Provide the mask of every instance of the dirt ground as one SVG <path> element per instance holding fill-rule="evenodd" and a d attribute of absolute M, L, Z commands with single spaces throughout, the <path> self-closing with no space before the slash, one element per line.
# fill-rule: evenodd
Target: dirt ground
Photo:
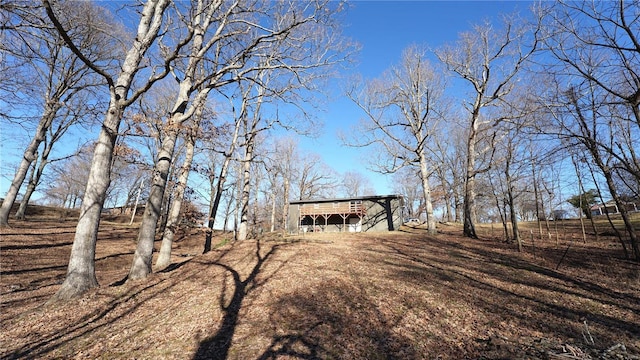
<path fill-rule="evenodd" d="M 517 253 L 512 245 L 484 235 L 480 240 L 463 239 L 459 226 L 439 224 L 439 235 L 430 238 L 423 229 L 406 227 L 397 232 L 348 234 L 310 234 L 283 238 L 273 235 L 256 240 L 233 243 L 229 234 L 218 234 L 213 244 L 225 244 L 205 255 L 200 255 L 205 236 L 197 231 L 181 236 L 174 246 L 172 266 L 142 281 L 125 282 L 135 247 L 136 228 L 118 222 L 102 221 L 97 245 L 96 266 L 100 286 L 78 299 L 62 304 L 45 304 L 64 279 L 75 228 L 74 219 L 39 216 L 27 221 L 12 221 L 12 227 L 0 230 L 1 277 L 0 282 L 0 356 L 4 359 L 30 358 L 83 359 L 548 359 L 640 359 L 640 265 L 624 259 L 618 243 L 606 237 L 584 243 L 567 236 L 528 240 L 523 253 Z"/>

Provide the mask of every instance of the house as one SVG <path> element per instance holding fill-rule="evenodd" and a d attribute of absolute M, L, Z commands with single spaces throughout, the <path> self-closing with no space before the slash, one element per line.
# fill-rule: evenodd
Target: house
<path fill-rule="evenodd" d="M 287 230 L 290 233 L 321 232 L 352 232 L 375 231 L 390 231 L 397 230 L 402 224 L 403 197 L 399 195 L 386 195 L 382 196 L 366 196 L 338 199 L 325 199 L 290 201 L 289 208 Z"/>
<path fill-rule="evenodd" d="M 603 204 L 597 204 L 593 205 L 590 209 L 592 215 L 596 216 L 600 215 L 604 215 L 608 212 L 610 214 L 615 214 L 619 213 L 619 209 L 615 201 L 611 200 Z M 640 210 L 640 201 L 634 201 L 630 202 L 625 202 L 624 205 L 625 209 L 629 212 L 634 212 Z"/>

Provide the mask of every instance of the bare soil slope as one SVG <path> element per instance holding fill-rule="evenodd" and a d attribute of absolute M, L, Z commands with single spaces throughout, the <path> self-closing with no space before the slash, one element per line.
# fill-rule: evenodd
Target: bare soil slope
<path fill-rule="evenodd" d="M 57 218 L 41 217 L 37 220 L 14 222 L 11 228 L 0 230 L 1 265 L 0 350 L 1 358 L 252 359 L 550 359 L 639 359 L 640 347 L 640 266 L 620 259 L 620 251 L 607 239 L 598 244 L 573 243 L 562 259 L 570 242 L 536 243 L 535 258 L 530 243 L 524 254 L 514 253 L 513 246 L 494 240 L 473 240 L 462 238 L 458 227 L 441 225 L 439 236 L 429 238 L 423 230 L 408 228 L 398 232 L 370 234 L 314 234 L 304 237 L 270 238 L 227 244 L 205 255 L 199 255 L 204 241 L 202 233 L 186 234 L 175 244 L 173 266 L 141 282 L 124 282 L 135 248 L 136 228 L 106 221 L 101 224 L 97 252 L 97 273 L 100 287 L 69 303 L 45 305 L 64 278 L 76 222 Z M 216 242 L 225 243 L 225 234 L 220 234 Z"/>

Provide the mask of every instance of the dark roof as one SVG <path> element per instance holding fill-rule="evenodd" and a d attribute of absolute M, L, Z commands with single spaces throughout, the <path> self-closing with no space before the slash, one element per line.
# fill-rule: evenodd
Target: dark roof
<path fill-rule="evenodd" d="M 377 195 L 363 196 L 344 198 L 313 199 L 301 200 L 290 201 L 290 204 L 299 204 L 316 203 L 339 202 L 358 200 L 374 200 L 393 199 L 402 198 L 402 195 L 396 195 Z"/>

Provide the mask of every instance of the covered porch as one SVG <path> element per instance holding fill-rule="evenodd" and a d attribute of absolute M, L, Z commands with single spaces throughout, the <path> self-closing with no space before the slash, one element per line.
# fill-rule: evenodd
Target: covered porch
<path fill-rule="evenodd" d="M 360 232 L 362 228 L 362 221 L 367 212 L 361 200 L 352 200 L 347 202 L 309 203 L 305 204 L 301 204 L 299 215 L 299 229 L 303 232 L 323 232 L 327 231 L 350 232 Z"/>

